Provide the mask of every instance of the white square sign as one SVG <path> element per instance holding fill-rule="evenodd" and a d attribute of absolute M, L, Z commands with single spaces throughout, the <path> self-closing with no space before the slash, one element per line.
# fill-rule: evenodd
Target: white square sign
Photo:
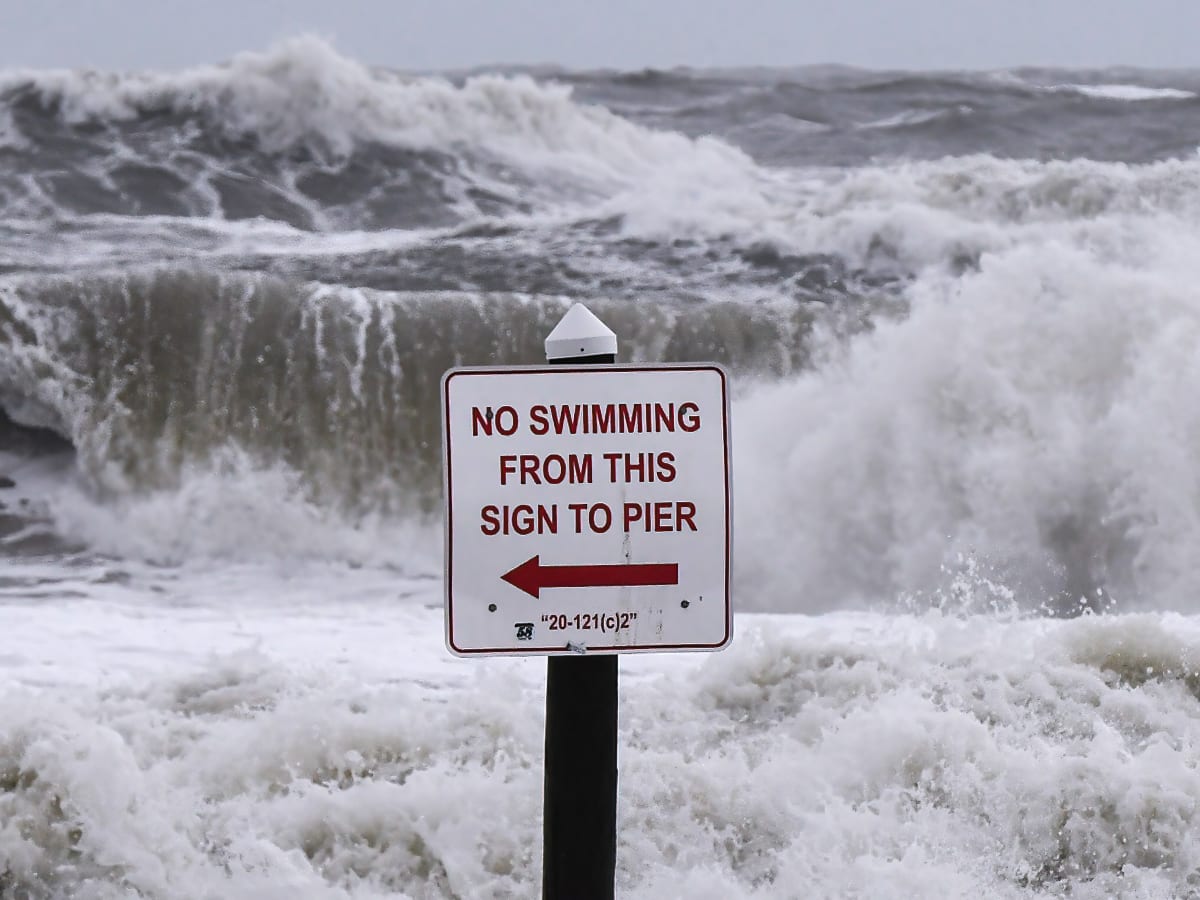
<path fill-rule="evenodd" d="M 728 377 L 719 365 L 462 368 L 447 372 L 442 381 L 446 518 L 446 615 L 448 648 L 458 655 L 594 653 L 722 649 L 733 636 L 730 591 L 731 503 Z"/>

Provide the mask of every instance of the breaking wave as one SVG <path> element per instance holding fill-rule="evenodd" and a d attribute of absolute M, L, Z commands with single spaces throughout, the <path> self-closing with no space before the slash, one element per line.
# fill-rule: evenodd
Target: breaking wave
<path fill-rule="evenodd" d="M 0 79 L 0 128 L 8 171 L 0 180 L 0 212 L 20 219 L 60 213 L 157 214 L 243 219 L 264 216 L 305 229 L 411 227 L 447 224 L 473 216 L 520 211 L 606 195 L 673 167 L 745 169 L 749 159 L 728 144 L 643 128 L 600 107 L 575 102 L 569 86 L 536 82 L 528 76 L 477 75 L 456 83 L 443 77 L 416 77 L 368 67 L 341 55 L 319 39 L 297 37 L 262 53 L 244 53 L 225 64 L 175 73 L 122 74 L 71 70 L 5 73 Z"/>
<path fill-rule="evenodd" d="M 565 300 L 533 297 L 396 294 L 284 282 L 264 275 L 216 275 L 184 270 L 154 270 L 138 275 L 48 278 L 11 282 L 0 293 L 0 403 L 19 424 L 52 429 L 73 443 L 89 487 L 99 495 L 120 496 L 177 487 L 187 473 L 217 465 L 225 449 L 236 449 L 238 459 L 295 471 L 311 500 L 362 512 L 428 511 L 436 504 L 441 462 L 437 384 L 443 372 L 455 364 L 528 363 L 544 359 L 541 341 L 568 306 Z M 639 309 L 625 303 L 596 307 L 622 334 L 626 353 L 633 359 L 679 360 L 720 359 L 746 374 L 778 374 L 803 364 L 804 340 L 815 315 L 800 304 L 758 308 L 716 303 L 682 308 Z"/>
<path fill-rule="evenodd" d="M 362 65 L 309 38 L 180 73 L 8 72 L 0 80 L 0 406 L 15 423 L 52 429 L 75 448 L 74 494 L 55 493 L 53 519 L 90 546 L 158 560 L 323 549 L 336 559 L 370 556 L 369 522 L 437 518 L 440 460 L 435 384 L 456 363 L 538 362 L 543 338 L 569 299 L 587 301 L 620 335 L 626 360 L 721 360 L 736 374 L 739 583 L 761 607 L 813 609 L 934 590 L 971 558 L 1037 597 L 1184 604 L 1197 587 L 1187 559 L 1200 538 L 1185 458 L 1197 451 L 1190 414 L 1174 398 L 1194 392 L 1187 343 L 1195 329 L 1196 229 L 1200 223 L 1200 159 L 1163 152 L 1161 123 L 1133 137 L 1158 141 L 1114 160 L 956 151 L 1023 129 L 1030 103 L 1052 118 L 1069 103 L 1080 133 L 1115 114 L 1105 97 L 1061 94 L 1063 85 L 1135 85 L 1134 75 L 1058 72 L 940 76 L 832 70 L 718 76 L 688 73 L 414 76 Z M 1146 99 L 1172 99 L 1170 116 L 1190 116 L 1183 75 L 1139 85 Z M 824 164 L 818 142 L 831 141 L 859 162 Z M 853 156 L 864 141 L 885 149 L 868 160 Z M 929 139 L 942 149 L 935 159 L 911 148 Z M 267 535 L 273 508 L 287 524 Z M 141 525 L 116 533 L 115 516 Z M 1137 126 L 1141 103 L 1123 107 Z"/>

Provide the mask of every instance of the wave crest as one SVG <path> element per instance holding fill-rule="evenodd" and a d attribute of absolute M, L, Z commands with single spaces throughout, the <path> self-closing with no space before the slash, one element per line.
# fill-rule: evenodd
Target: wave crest
<path fill-rule="evenodd" d="M 341 55 L 328 43 L 311 35 L 284 40 L 263 52 L 241 52 L 226 64 L 197 67 L 176 73 L 118 73 L 68 70 L 8 73 L 0 82 L 0 94 L 30 94 L 69 123 L 124 121 L 173 115 L 206 115 L 205 123 L 233 137 L 253 137 L 267 150 L 280 152 L 299 146 L 337 155 L 347 155 L 359 141 L 372 141 L 419 148 L 444 148 L 457 145 L 553 154 L 582 152 L 603 159 L 617 172 L 622 165 L 643 165 L 648 154 L 659 159 L 700 145 L 717 151 L 718 143 L 642 128 L 600 107 L 576 103 L 569 85 L 538 82 L 526 75 L 474 75 L 457 84 L 441 76 L 416 77 L 369 66 Z M 732 148 L 719 146 L 719 152 L 738 155 Z"/>
<path fill-rule="evenodd" d="M 310 498 L 340 510 L 417 513 L 436 507 L 441 477 L 438 379 L 456 364 L 532 363 L 544 359 L 542 341 L 566 308 L 566 301 L 550 298 L 387 293 L 291 283 L 267 276 L 206 274 L 190 270 L 161 269 L 131 275 L 26 279 L 0 288 L 0 404 L 21 423 L 53 428 L 76 445 L 81 470 L 94 492 L 112 497 L 176 488 L 187 478 L 220 465 L 221 454 L 232 447 L 256 465 L 292 469 Z M 750 308 L 726 302 L 676 308 L 610 303 L 594 307 L 622 337 L 623 355 L 659 360 L 720 359 L 742 372 L 779 373 L 802 364 L 813 313 L 800 304 Z"/>

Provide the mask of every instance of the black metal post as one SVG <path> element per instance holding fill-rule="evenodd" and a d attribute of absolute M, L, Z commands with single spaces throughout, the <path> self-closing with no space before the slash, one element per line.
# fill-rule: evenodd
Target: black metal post
<path fill-rule="evenodd" d="M 543 859 L 543 900 L 614 900 L 616 843 L 618 655 L 553 656 L 548 658 L 545 739 Z M 551 364 L 610 364 L 616 361 L 615 353 L 549 360 Z"/>

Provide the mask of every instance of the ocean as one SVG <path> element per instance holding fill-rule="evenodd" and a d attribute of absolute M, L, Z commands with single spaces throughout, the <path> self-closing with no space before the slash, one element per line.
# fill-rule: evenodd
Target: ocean
<path fill-rule="evenodd" d="M 545 663 L 540 659 L 453 659 L 443 639 L 439 379 L 450 366 L 539 363 L 546 333 L 579 300 L 617 332 L 622 362 L 719 361 L 732 373 L 735 640 L 726 652 L 622 658 L 617 884 L 621 898 L 1200 898 L 1200 291 L 1200 72 L 1126 69 L 892 73 L 835 66 L 622 72 L 537 67 L 422 74 L 366 65 L 311 37 L 182 72 L 0 71 L 0 898 L 522 898 L 539 896 Z"/>

